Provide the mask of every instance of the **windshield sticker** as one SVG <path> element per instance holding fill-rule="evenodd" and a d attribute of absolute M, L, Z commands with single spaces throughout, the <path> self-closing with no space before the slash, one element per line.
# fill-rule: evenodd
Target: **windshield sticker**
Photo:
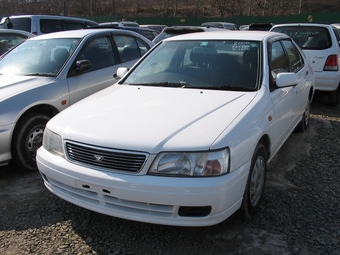
<path fill-rule="evenodd" d="M 201 47 L 205 47 L 208 46 L 209 42 L 201 42 L 200 45 Z"/>

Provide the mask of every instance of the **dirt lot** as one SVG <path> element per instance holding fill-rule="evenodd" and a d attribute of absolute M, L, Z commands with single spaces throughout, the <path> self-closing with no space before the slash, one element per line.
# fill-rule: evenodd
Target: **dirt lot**
<path fill-rule="evenodd" d="M 103 229 L 91 229 L 103 240 L 109 241 L 103 232 L 108 231 L 106 224 L 100 225 L 101 223 L 114 221 L 111 217 L 103 216 L 81 209 L 61 200 L 48 192 L 44 185 L 39 173 L 19 171 L 12 166 L 0 166 L 0 255 L 15 254 L 39 254 L 32 248 L 23 251 L 19 244 L 20 237 L 26 236 L 23 232 L 38 228 L 52 227 L 56 224 L 63 224 L 66 214 L 68 221 L 83 222 L 83 217 L 80 221 L 71 210 L 80 211 L 88 216 L 92 216 L 91 228 L 97 224 Z M 211 235 L 213 246 L 216 251 L 224 250 L 226 254 L 236 254 L 232 253 L 237 245 L 238 254 L 292 254 L 284 237 L 279 234 L 274 234 L 268 231 L 248 227 L 239 221 L 230 220 L 218 225 L 207 228 L 197 228 L 186 230 L 160 226 L 146 227 L 141 228 L 147 229 L 149 233 L 143 233 L 150 242 L 166 232 L 177 240 L 175 236 L 200 235 L 206 236 Z M 300 134 L 293 134 L 275 157 L 269 166 L 266 187 L 266 194 L 295 187 L 282 174 L 293 169 L 302 157 L 307 159 L 310 155 L 311 144 L 316 132 L 313 119 L 307 132 Z M 99 244 L 92 244 L 93 238 L 78 229 L 78 224 L 71 224 L 75 237 L 75 242 L 87 246 L 88 254 L 144 254 L 144 247 L 139 248 L 140 253 L 130 252 L 122 240 L 115 243 L 116 248 L 110 252 L 106 249 L 101 249 Z M 317 97 L 312 105 L 312 114 L 328 116 L 332 118 L 340 118 L 340 106 L 335 108 L 327 105 L 323 97 Z M 40 217 L 26 215 L 25 219 L 19 217 L 27 208 L 27 212 L 42 211 L 38 208 L 43 206 L 45 211 L 51 209 L 51 215 L 59 214 L 60 222 L 55 218 L 49 226 L 38 221 Z M 59 235 L 55 232 L 54 237 L 44 241 L 43 245 L 53 247 L 62 254 L 75 254 L 59 247 L 62 245 L 57 241 Z M 1 228 L 1 219 L 10 219 L 14 221 L 27 220 L 23 227 L 13 226 L 11 230 Z M 116 219 L 115 224 L 119 226 L 120 230 L 127 228 L 134 228 L 147 225 Z M 174 244 L 169 240 L 169 247 L 163 242 L 159 251 L 150 251 L 149 254 L 170 254 L 169 249 L 174 248 Z M 13 238 L 13 245 L 8 245 L 1 250 L 4 240 L 8 241 L 8 231 L 19 231 Z M 308 251 L 308 247 L 303 247 L 295 253 L 303 255 L 314 254 Z M 205 248 L 201 247 L 196 253 L 191 249 L 188 254 L 204 254 Z M 127 232 L 133 237 L 125 237 L 131 240 L 136 239 L 134 230 Z M 178 247 L 190 247 L 190 244 L 179 244 Z M 212 252 L 211 247 L 208 254 L 222 254 L 219 252 Z M 92 222 L 97 219 L 97 223 Z"/>

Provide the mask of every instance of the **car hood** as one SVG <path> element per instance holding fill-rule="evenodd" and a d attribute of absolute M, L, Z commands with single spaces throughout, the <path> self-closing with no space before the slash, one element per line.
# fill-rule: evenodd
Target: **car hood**
<path fill-rule="evenodd" d="M 169 88 L 144 87 L 114 85 L 89 97 L 72 106 L 59 114 L 51 120 L 48 126 L 52 131 L 62 134 L 63 138 L 83 143 L 111 148 L 141 151 L 152 153 L 167 150 L 207 150 L 228 126 L 245 108 L 255 96 L 257 92 L 240 92 Z"/>
<path fill-rule="evenodd" d="M 25 76 L 18 76 L 14 75 L 12 76 L 0 75 L 0 101 L 4 100 L 4 99 L 9 97 L 31 89 L 48 83 L 49 82 L 55 78 L 53 77 L 47 77 Z"/>

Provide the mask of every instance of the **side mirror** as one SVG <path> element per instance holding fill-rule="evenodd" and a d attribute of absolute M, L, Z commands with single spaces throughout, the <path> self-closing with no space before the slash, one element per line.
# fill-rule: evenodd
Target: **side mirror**
<path fill-rule="evenodd" d="M 116 75 L 118 78 L 122 78 L 128 71 L 128 68 L 124 67 L 119 67 L 117 70 Z"/>
<path fill-rule="evenodd" d="M 76 73 L 79 74 L 85 72 L 85 71 L 90 69 L 91 68 L 91 64 L 90 61 L 86 60 L 78 60 L 80 61 L 76 61 L 75 66 Z"/>
<path fill-rule="evenodd" d="M 276 86 L 279 87 L 295 86 L 299 81 L 297 74 L 293 73 L 278 73 L 276 79 Z"/>

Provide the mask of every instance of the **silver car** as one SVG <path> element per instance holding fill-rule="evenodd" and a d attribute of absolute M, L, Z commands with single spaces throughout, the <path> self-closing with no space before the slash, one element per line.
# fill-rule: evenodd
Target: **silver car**
<path fill-rule="evenodd" d="M 37 169 L 35 159 L 37 149 L 41 146 L 43 133 L 47 121 L 61 111 L 78 101 L 94 93 L 115 83 L 116 72 L 119 67 L 125 67 L 129 68 L 154 45 L 151 41 L 140 35 L 130 31 L 110 29 L 86 29 L 53 33 L 39 36 L 30 39 L 19 45 L 0 58 L 0 165 L 6 164 L 11 160 L 20 168 L 33 171 Z"/>

